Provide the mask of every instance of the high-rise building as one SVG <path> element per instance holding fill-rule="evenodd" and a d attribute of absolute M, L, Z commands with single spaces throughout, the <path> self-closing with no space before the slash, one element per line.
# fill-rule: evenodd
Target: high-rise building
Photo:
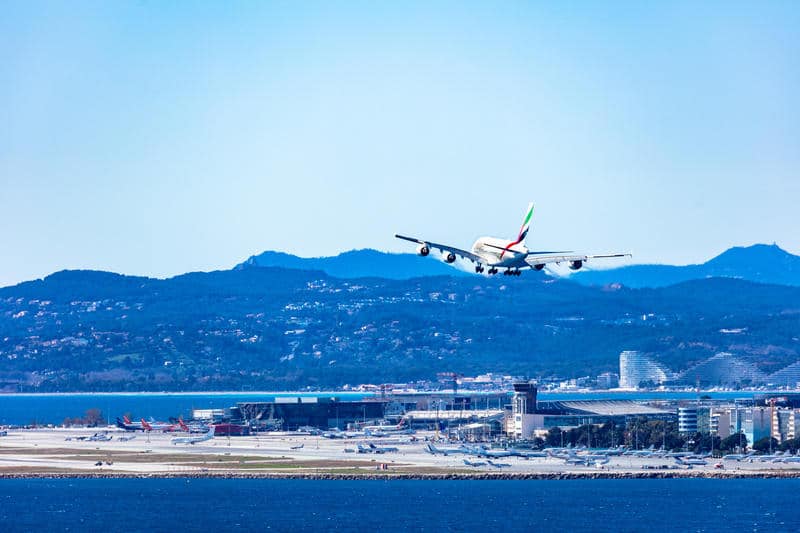
<path fill-rule="evenodd" d="M 789 408 L 778 408 L 773 410 L 771 431 L 772 437 L 776 439 L 779 443 L 796 438 L 800 432 L 800 410 Z"/>
<path fill-rule="evenodd" d="M 678 407 L 678 430 L 680 433 L 695 434 L 698 430 L 698 408 L 695 406 L 689 406 L 685 407 Z"/>
<path fill-rule="evenodd" d="M 667 379 L 667 373 L 662 367 L 651 358 L 637 351 L 624 351 L 620 353 L 620 387 L 630 389 L 639 388 L 641 384 L 645 383 L 657 385 L 663 384 Z"/>
<path fill-rule="evenodd" d="M 617 387 L 619 384 L 619 376 L 615 373 L 609 372 L 605 372 L 598 375 L 597 380 L 597 387 L 603 389 L 609 389 Z"/>
<path fill-rule="evenodd" d="M 744 424 L 744 432 L 748 440 L 750 447 L 756 442 L 763 438 L 771 435 L 772 426 L 771 413 L 771 409 L 764 407 L 754 407 L 745 409 Z"/>

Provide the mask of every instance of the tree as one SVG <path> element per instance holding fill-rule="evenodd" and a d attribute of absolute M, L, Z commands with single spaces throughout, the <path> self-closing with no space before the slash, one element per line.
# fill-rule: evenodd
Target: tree
<path fill-rule="evenodd" d="M 721 442 L 718 436 L 712 436 L 707 433 L 699 433 L 699 432 L 694 435 L 693 439 L 695 447 L 694 450 L 697 453 L 708 452 L 713 449 L 716 452 L 721 449 Z"/>
<path fill-rule="evenodd" d="M 744 434 L 740 432 L 729 436 L 722 440 L 719 445 L 720 450 L 725 452 L 734 451 L 738 449 L 743 452 L 746 448 L 748 444 L 747 438 Z"/>
<path fill-rule="evenodd" d="M 101 410 L 97 408 L 91 408 L 86 411 L 84 420 L 85 424 L 89 427 L 96 427 L 101 424 L 104 420 Z"/>
<path fill-rule="evenodd" d="M 768 452 L 771 450 L 778 450 L 778 443 L 776 439 L 767 436 L 760 439 L 753 444 L 753 449 L 760 452 Z"/>
<path fill-rule="evenodd" d="M 545 438 L 545 443 L 547 446 L 558 447 L 562 445 L 562 430 L 558 427 L 551 427 L 548 432 Z"/>
<path fill-rule="evenodd" d="M 788 451 L 795 455 L 800 448 L 800 437 L 796 437 L 796 438 L 783 441 L 778 448 L 782 451 Z"/>

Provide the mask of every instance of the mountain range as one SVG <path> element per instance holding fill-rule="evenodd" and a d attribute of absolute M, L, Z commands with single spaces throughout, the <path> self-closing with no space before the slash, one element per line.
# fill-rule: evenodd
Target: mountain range
<path fill-rule="evenodd" d="M 795 286 L 800 286 L 800 256 L 792 255 L 776 245 L 758 244 L 746 247 L 734 247 L 702 264 L 681 266 L 663 265 L 634 265 L 604 270 L 584 269 L 571 275 L 570 279 L 584 285 L 599 285 L 620 284 L 630 288 L 662 287 L 690 280 L 717 277 L 741 279 L 756 282 Z M 421 257 L 414 254 L 391 254 L 368 249 L 346 252 L 332 257 L 302 258 L 285 253 L 269 251 L 253 256 L 234 268 L 241 269 L 255 266 L 287 268 L 305 270 L 318 270 L 332 276 L 344 279 L 371 277 L 394 279 L 408 279 L 424 276 L 437 276 L 441 275 L 462 276 L 470 274 L 429 257 Z"/>
<path fill-rule="evenodd" d="M 662 287 L 690 280 L 717 277 L 741 279 L 755 282 L 795 286 L 800 286 L 800 257 L 789 253 L 776 245 L 758 244 L 746 247 L 734 247 L 702 264 L 681 266 L 661 265 L 634 265 L 605 270 L 587 270 L 577 272 L 572 278 L 579 283 L 590 285 L 605 285 L 615 283 L 634 288 L 647 287 Z"/>
<path fill-rule="evenodd" d="M 638 350 L 652 355 L 675 374 L 726 351 L 767 376 L 800 360 L 800 288 L 721 277 L 693 280 L 665 287 L 636 289 L 620 285 L 588 286 L 534 272 L 521 277 L 431 276 L 394 280 L 376 277 L 343 279 L 322 271 L 250 266 L 230 270 L 190 273 L 163 280 L 93 271 L 64 271 L 0 290 L 0 389 L 9 391 L 262 390 L 432 380 L 440 371 L 474 375 L 489 372 L 522 376 L 576 377 L 617 370 L 620 351 Z"/>

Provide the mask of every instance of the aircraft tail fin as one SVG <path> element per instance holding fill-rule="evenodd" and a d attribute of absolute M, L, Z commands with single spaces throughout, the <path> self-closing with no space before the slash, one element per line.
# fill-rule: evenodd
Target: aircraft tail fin
<path fill-rule="evenodd" d="M 519 243 L 524 241 L 528 233 L 532 219 L 534 208 L 533 201 L 527 206 L 526 214 L 519 232 L 516 242 Z"/>
<path fill-rule="evenodd" d="M 520 243 L 524 242 L 529 230 L 532 219 L 534 207 L 533 201 L 528 206 L 523 222 L 517 237 L 514 241 L 509 243 L 503 250 L 499 257 L 502 259 L 507 251 L 511 250 L 513 246 L 515 246 Z"/>

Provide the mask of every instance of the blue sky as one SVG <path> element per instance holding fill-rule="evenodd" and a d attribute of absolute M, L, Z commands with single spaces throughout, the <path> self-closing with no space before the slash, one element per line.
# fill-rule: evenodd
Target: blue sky
<path fill-rule="evenodd" d="M 155 276 L 229 267 L 255 253 L 271 248 L 305 256 L 328 255 L 355 248 L 408 251 L 391 237 L 397 231 L 468 247 L 477 235 L 515 236 L 528 200 L 537 204 L 528 244 L 533 248 L 635 252 L 635 262 L 691 263 L 703 261 L 731 246 L 774 241 L 795 254 L 800 252 L 800 105 L 800 4 L 792 2 L 608 2 L 403 2 L 284 2 L 98 2 L 5 2 L 0 20 L 0 186 L 0 286 L 67 268 L 92 268 Z"/>

